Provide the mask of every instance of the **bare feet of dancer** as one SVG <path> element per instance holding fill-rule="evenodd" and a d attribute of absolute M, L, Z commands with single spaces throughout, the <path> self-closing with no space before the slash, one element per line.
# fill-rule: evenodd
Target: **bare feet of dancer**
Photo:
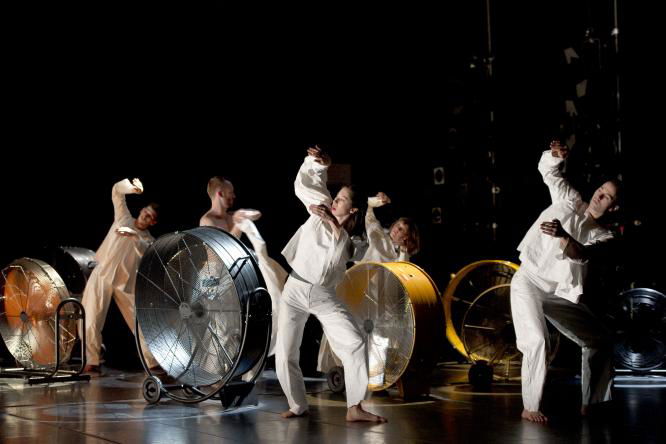
<path fill-rule="evenodd" d="M 300 414 L 297 414 L 289 410 L 285 411 L 286 412 L 281 413 L 281 416 L 286 419 L 292 418 L 296 418 L 305 416 L 309 413 L 306 411 Z"/>
<path fill-rule="evenodd" d="M 361 403 L 356 405 L 349 408 L 348 409 L 346 417 L 346 420 L 351 422 L 360 421 L 372 422 L 385 423 L 389 421 L 381 416 L 370 413 L 366 411 L 362 408 Z"/>
<path fill-rule="evenodd" d="M 544 415 L 539 411 L 534 411 L 536 412 L 524 410 L 523 411 L 521 415 L 522 418 L 532 422 L 545 424 L 548 421 L 546 416 Z"/>

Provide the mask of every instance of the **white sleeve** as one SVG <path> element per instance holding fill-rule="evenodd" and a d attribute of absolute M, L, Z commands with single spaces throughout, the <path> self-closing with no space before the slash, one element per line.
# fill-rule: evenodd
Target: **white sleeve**
<path fill-rule="evenodd" d="M 563 177 L 559 167 L 563 159 L 552 156 L 551 151 L 548 150 L 543 152 L 538 165 L 538 169 L 542 176 L 545 184 L 547 185 L 553 202 L 563 201 L 567 200 L 572 201 L 580 201 L 582 196 L 571 186 L 567 180 Z"/>
<path fill-rule="evenodd" d="M 135 193 L 134 187 L 128 179 L 124 179 L 115 184 L 112 189 L 112 200 L 114 208 L 114 221 L 116 222 L 125 218 L 132 217 L 130 212 L 126 204 L 125 195 Z"/>
<path fill-rule="evenodd" d="M 308 211 L 310 205 L 318 205 L 323 204 L 329 206 L 332 204 L 332 198 L 326 186 L 328 167 L 315 162 L 313 156 L 307 156 L 300 168 L 294 183 L 295 191 L 296 196 L 302 201 Z"/>
<path fill-rule="evenodd" d="M 374 245 L 379 244 L 385 235 L 384 231 L 380 223 L 376 217 L 374 213 L 374 209 L 370 206 L 368 206 L 366 212 L 365 221 L 365 225 L 366 233 L 368 240 L 369 244 Z"/>

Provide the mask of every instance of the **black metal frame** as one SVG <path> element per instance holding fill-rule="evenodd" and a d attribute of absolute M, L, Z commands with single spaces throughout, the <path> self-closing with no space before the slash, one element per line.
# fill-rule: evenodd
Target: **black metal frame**
<path fill-rule="evenodd" d="M 81 302 L 74 298 L 68 298 L 59 303 L 56 310 L 55 321 L 55 341 L 54 345 L 55 349 L 56 361 L 55 367 L 51 369 L 4 368 L 0 369 L 0 378 L 20 378 L 24 379 L 26 383 L 31 385 L 55 382 L 80 381 L 89 381 L 91 376 L 82 374 L 86 364 L 85 351 L 86 347 L 85 328 L 80 329 L 82 333 L 80 338 L 81 354 L 81 366 L 76 370 L 69 370 L 61 369 L 60 356 L 60 334 L 61 336 L 60 321 L 63 316 L 62 311 L 63 307 L 68 304 L 73 304 L 76 308 L 74 313 L 63 315 L 68 319 L 74 319 L 81 322 L 85 326 L 85 310 Z"/>
<path fill-rule="evenodd" d="M 207 393 L 194 386 L 187 384 L 163 384 L 159 377 L 151 372 L 146 362 L 139 335 L 135 333 L 135 341 L 141 363 L 147 375 L 143 383 L 144 389 L 144 398 L 151 403 L 157 403 L 162 396 L 186 404 L 195 404 L 209 399 L 220 400 L 225 410 L 250 405 L 257 405 L 258 401 L 254 390 L 256 381 L 261 372 L 255 373 L 250 381 L 241 381 L 240 376 L 234 374 L 241 361 L 237 360 L 224 378 L 214 384 L 220 386 Z M 262 285 L 254 288 L 250 293 L 252 297 L 248 297 L 246 301 L 244 321 L 245 326 L 240 348 L 239 357 L 243 353 L 250 328 L 248 327 L 252 320 L 250 306 L 252 301 L 258 294 L 262 294 L 266 297 L 271 298 L 267 291 Z M 234 282 L 247 263 L 252 264 L 257 272 L 258 283 L 263 285 L 263 278 L 258 270 L 258 265 L 252 254 L 237 257 L 227 268 Z M 266 339 L 263 351 L 254 365 L 261 364 L 261 369 L 265 364 L 270 346 L 270 338 L 272 330 L 272 317 L 267 322 L 265 335 Z M 188 230 L 188 234 L 194 235 L 205 243 L 209 240 L 208 233 L 203 232 L 199 229 Z M 240 246 L 245 253 L 249 253 L 244 244 L 230 234 L 223 230 L 214 228 L 214 230 L 224 232 Z M 189 397 L 180 396 L 174 392 L 178 390 L 191 393 Z M 135 313 L 135 332 L 139 332 L 139 318 Z M 147 390 L 151 391 L 150 398 L 145 392 Z M 209 229 L 213 227 L 205 227 Z"/>

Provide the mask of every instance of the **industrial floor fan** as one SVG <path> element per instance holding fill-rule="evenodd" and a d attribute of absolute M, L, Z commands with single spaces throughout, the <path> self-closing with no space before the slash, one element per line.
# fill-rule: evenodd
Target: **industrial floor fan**
<path fill-rule="evenodd" d="M 77 323 L 85 323 L 85 315 L 83 307 L 77 299 L 70 297 L 70 293 L 58 273 L 48 264 L 40 260 L 28 258 L 23 258 L 14 261 L 2 270 L 0 280 L 0 333 L 7 348 L 17 362 L 21 367 L 0 369 L 0 377 L 16 377 L 23 378 L 30 384 L 74 380 L 88 380 L 89 376 L 80 374 L 85 364 L 85 359 L 74 370 L 65 368 L 77 340 Z M 85 348 L 85 337 L 80 340 L 82 355 Z"/>
<path fill-rule="evenodd" d="M 255 259 L 243 243 L 225 231 L 209 226 L 163 235 L 147 250 L 140 262 L 136 285 L 136 326 L 142 333 L 149 349 L 167 375 L 153 375 L 146 364 L 140 342 L 136 340 L 140 358 L 148 375 L 143 384 L 143 395 L 148 403 L 157 403 L 163 395 L 184 403 L 197 403 L 211 398 L 220 400 L 226 409 L 254 402 L 251 394 L 258 372 L 250 374 L 252 368 L 260 368 L 267 355 L 271 334 L 271 302 Z"/>
<path fill-rule="evenodd" d="M 492 260 L 484 260 L 468 264 L 453 276 L 444 293 L 444 305 L 446 325 L 446 336 L 455 349 L 472 362 L 469 372 L 470 383 L 477 388 L 486 389 L 491 385 L 493 379 L 509 380 L 519 378 L 522 355 L 517 349 L 510 304 L 510 290 L 511 280 L 519 266 L 508 261 Z M 549 324 L 549 363 L 553 358 L 559 346 L 559 332 Z"/>
<path fill-rule="evenodd" d="M 369 391 L 381 391 L 397 383 L 402 398 L 413 398 L 428 394 L 430 389 L 430 376 L 437 359 L 434 344 L 438 341 L 441 322 L 441 303 L 439 291 L 429 275 L 413 263 L 406 262 L 378 263 L 369 262 L 355 265 L 347 271 L 344 280 L 337 288 L 337 294 L 350 310 L 367 341 L 368 347 Z M 329 374 L 329 386 L 338 384 L 345 379 L 341 368 L 333 368 L 333 385 Z"/>
<path fill-rule="evenodd" d="M 610 313 L 615 334 L 615 343 L 614 350 L 616 367 L 629 370 L 634 373 L 649 373 L 655 370 L 664 368 L 666 364 L 666 295 L 656 290 L 648 288 L 633 288 L 620 293 L 613 303 L 613 308 Z"/>

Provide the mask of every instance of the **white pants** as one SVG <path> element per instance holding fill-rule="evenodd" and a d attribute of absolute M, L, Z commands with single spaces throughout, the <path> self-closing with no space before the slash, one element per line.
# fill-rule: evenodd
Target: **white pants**
<path fill-rule="evenodd" d="M 127 280 L 121 276 L 117 280 L 123 283 L 116 283 L 101 274 L 96 267 L 91 274 L 84 290 L 81 302 L 85 310 L 86 320 L 85 324 L 86 340 L 86 360 L 89 365 L 99 365 L 102 340 L 102 332 L 111 300 L 113 298 L 133 334 L 136 334 L 134 330 L 135 324 L 135 301 L 134 294 L 124 291 Z M 151 368 L 159 365 L 147 346 L 142 334 L 140 334 L 141 345 L 147 365 Z"/>
<path fill-rule="evenodd" d="M 511 307 L 518 348 L 523 354 L 521 373 L 522 381 L 522 393 L 524 408 L 529 411 L 538 411 L 541 401 L 547 368 L 548 330 L 546 324 L 546 318 L 563 334 L 582 348 L 582 367 L 581 372 L 582 402 L 583 406 L 611 399 L 612 372 L 611 364 L 612 350 L 609 332 L 585 305 L 573 303 L 554 294 L 556 282 L 546 281 L 528 270 L 523 266 L 514 275 L 511 284 Z"/>
<path fill-rule="evenodd" d="M 299 352 L 305 324 L 310 313 L 314 314 L 319 320 L 335 354 L 340 357 L 344 367 L 347 402 L 348 408 L 358 404 L 366 397 L 368 382 L 368 370 L 366 358 L 366 344 L 353 318 L 347 309 L 338 299 L 334 289 L 317 286 L 303 282 L 290 275 L 284 288 L 280 302 L 280 315 L 278 319 L 278 325 L 276 349 L 276 370 L 279 381 L 287 397 L 290 409 L 294 414 L 301 414 L 307 410 L 306 391 L 302 373 L 299 364 Z"/>

